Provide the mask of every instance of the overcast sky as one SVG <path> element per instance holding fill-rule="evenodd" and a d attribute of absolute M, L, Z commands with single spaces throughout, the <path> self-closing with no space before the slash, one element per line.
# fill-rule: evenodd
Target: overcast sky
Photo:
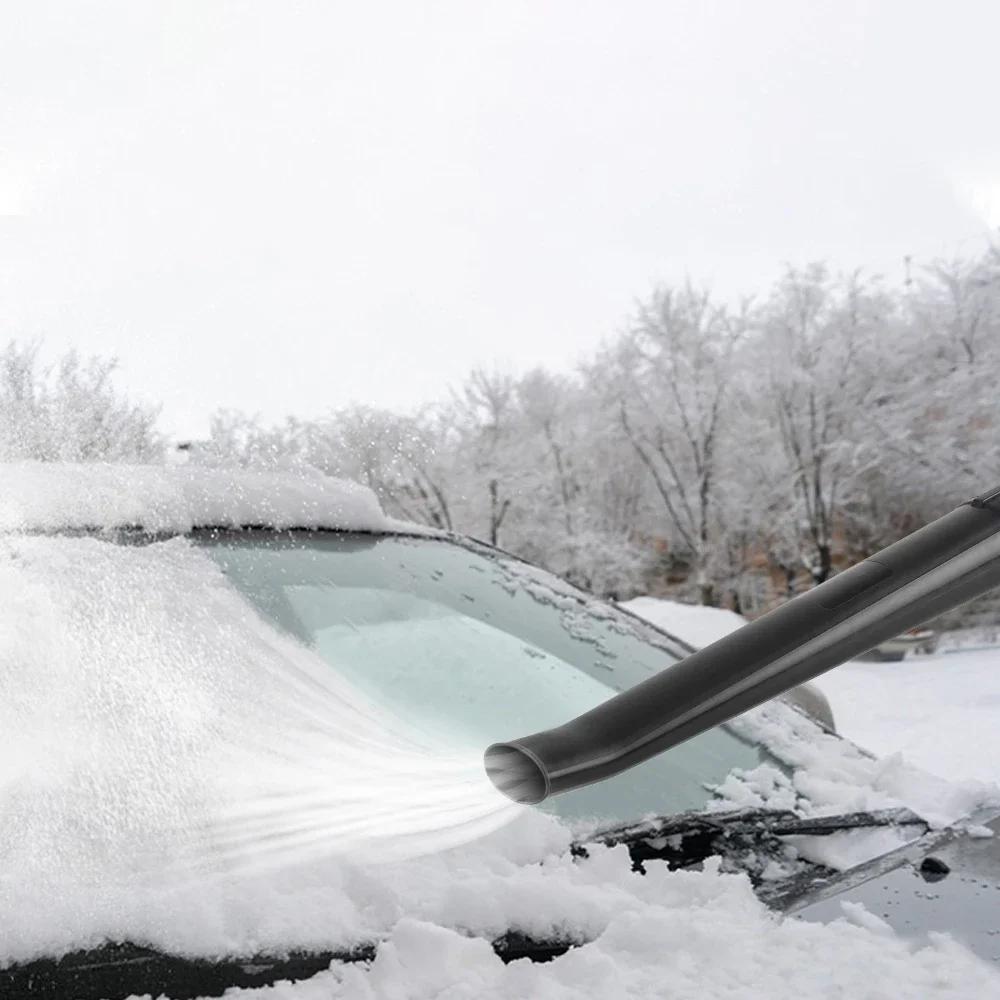
<path fill-rule="evenodd" d="M 995 95 L 1000 3 L 926 0 L 623 0 L 396 2 L 33 1 L 3 6 L 0 33 L 0 339 L 43 336 L 50 355 L 69 347 L 121 358 L 120 386 L 164 407 L 164 426 L 181 436 L 202 433 L 215 407 L 239 408 L 272 419 L 316 415 L 353 401 L 405 409 L 442 395 L 474 365 L 566 367 L 621 325 L 633 302 L 659 280 L 705 279 L 725 296 L 767 288 L 783 262 L 825 258 L 838 267 L 866 266 L 898 281 L 906 253 L 920 259 L 981 250 L 1000 220 L 1000 133 Z"/>

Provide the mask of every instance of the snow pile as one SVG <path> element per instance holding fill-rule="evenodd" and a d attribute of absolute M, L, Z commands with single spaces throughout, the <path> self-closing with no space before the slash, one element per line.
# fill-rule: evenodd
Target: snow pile
<path fill-rule="evenodd" d="M 845 740 L 821 731 L 804 715 L 785 703 L 771 702 L 732 721 L 731 727 L 746 738 L 767 745 L 776 755 L 797 770 L 791 779 L 768 765 L 730 776 L 719 789 L 731 806 L 792 808 L 804 815 L 832 815 L 846 812 L 908 807 L 937 827 L 944 826 L 976 810 L 1000 804 L 1000 786 L 973 780 L 950 782 L 907 763 L 899 752 L 879 758 Z"/>
<path fill-rule="evenodd" d="M 387 520 L 373 491 L 354 483 L 327 477 L 202 468 L 188 465 L 174 467 L 105 464 L 24 463 L 0 464 L 0 532 L 140 526 L 151 532 L 185 532 L 196 526 L 266 525 L 271 527 L 332 528 L 365 531 L 387 530 Z"/>
<path fill-rule="evenodd" d="M 977 812 L 1000 809 L 1000 785 L 972 780 L 949 782 L 906 762 L 899 752 L 880 759 L 840 738 L 821 731 L 799 712 L 782 702 L 771 702 L 732 721 L 729 726 L 749 740 L 764 743 L 795 770 L 791 777 L 771 765 L 764 764 L 750 771 L 734 770 L 716 790 L 718 798 L 709 809 L 762 808 L 788 809 L 802 816 L 834 815 L 862 811 L 907 808 L 921 816 L 933 828 L 942 828 Z M 913 830 L 858 830 L 821 837 L 797 837 L 794 844 L 802 857 L 842 870 L 862 863 L 903 845 L 917 835 Z"/>
<path fill-rule="evenodd" d="M 526 868 L 496 870 L 472 879 L 461 871 L 440 872 L 425 883 L 434 898 L 398 919 L 370 965 L 338 964 L 308 981 L 252 991 L 232 991 L 226 996 L 280 1000 L 434 1000 L 569 1000 L 581 997 L 596 1000 L 827 1000 L 833 996 L 867 1000 L 981 1000 L 999 995 L 1000 973 L 947 937 L 937 934 L 921 948 L 896 936 L 879 918 L 857 905 L 844 908 L 844 918 L 825 925 L 777 917 L 756 899 L 744 877 L 721 874 L 713 863 L 700 873 L 669 872 L 665 863 L 649 862 L 645 876 L 632 871 L 625 847 L 594 851 L 590 858 L 575 864 L 563 855 Z M 468 935 L 474 926 L 498 926 L 536 907 L 531 923 L 541 926 L 559 912 L 566 933 L 584 930 L 591 940 L 544 965 L 521 960 L 505 966 L 484 939 Z M 437 915 L 443 909 L 448 915 L 444 925 Z"/>
<path fill-rule="evenodd" d="M 707 646 L 746 624 L 748 619 L 729 610 L 689 604 L 649 597 L 639 597 L 619 605 L 696 648 Z"/>

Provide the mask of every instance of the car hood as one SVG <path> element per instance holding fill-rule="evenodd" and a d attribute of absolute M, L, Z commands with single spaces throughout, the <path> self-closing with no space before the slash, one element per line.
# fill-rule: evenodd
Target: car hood
<path fill-rule="evenodd" d="M 950 934 L 984 959 L 1000 964 L 1000 814 L 975 816 L 972 821 L 924 836 L 905 847 L 777 901 L 783 911 L 800 919 L 825 922 L 846 917 L 870 923 L 882 921 L 902 936 L 923 939 L 933 932 Z"/>

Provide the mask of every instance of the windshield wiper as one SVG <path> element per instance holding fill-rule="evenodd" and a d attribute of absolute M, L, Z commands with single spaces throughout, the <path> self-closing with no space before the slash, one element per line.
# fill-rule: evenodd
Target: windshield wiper
<path fill-rule="evenodd" d="M 875 828 L 914 828 L 914 839 L 930 831 L 929 823 L 910 809 L 866 811 L 830 816 L 804 817 L 790 811 L 766 809 L 689 813 L 604 828 L 571 846 L 575 857 L 588 857 L 588 845 L 627 845 L 634 870 L 644 872 L 645 861 L 664 860 L 672 869 L 696 867 L 710 857 L 721 856 L 724 870 L 734 870 L 746 873 L 762 898 L 768 896 L 763 883 L 780 881 L 786 886 L 787 879 L 803 873 L 814 879 L 837 874 L 835 869 L 796 858 L 782 838 L 790 836 L 824 836 L 845 831 Z M 779 879 L 777 874 L 782 868 L 787 878 Z"/>
<path fill-rule="evenodd" d="M 783 898 L 807 885 L 812 887 L 841 875 L 838 870 L 796 857 L 784 836 L 825 836 L 845 831 L 882 828 L 907 829 L 915 840 L 929 832 L 931 824 L 909 809 L 901 808 L 806 818 L 787 810 L 763 809 L 689 813 L 604 827 L 573 842 L 570 853 L 577 859 L 587 858 L 594 845 L 627 846 L 634 871 L 645 873 L 645 863 L 652 860 L 665 861 L 671 869 L 693 869 L 714 855 L 723 858 L 722 870 L 747 874 L 761 902 L 779 908 Z M 585 939 L 540 941 L 514 931 L 493 942 L 496 953 L 507 962 L 526 957 L 537 962 L 548 961 L 573 947 L 585 944 Z"/>

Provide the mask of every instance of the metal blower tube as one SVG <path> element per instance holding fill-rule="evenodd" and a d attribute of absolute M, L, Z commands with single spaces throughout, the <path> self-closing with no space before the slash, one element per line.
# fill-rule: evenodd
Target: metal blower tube
<path fill-rule="evenodd" d="M 909 536 L 559 727 L 488 747 L 483 761 L 494 786 L 514 801 L 535 805 L 550 796 L 610 778 L 783 693 L 891 639 L 1000 586 L 1000 486 L 973 499 Z"/>

